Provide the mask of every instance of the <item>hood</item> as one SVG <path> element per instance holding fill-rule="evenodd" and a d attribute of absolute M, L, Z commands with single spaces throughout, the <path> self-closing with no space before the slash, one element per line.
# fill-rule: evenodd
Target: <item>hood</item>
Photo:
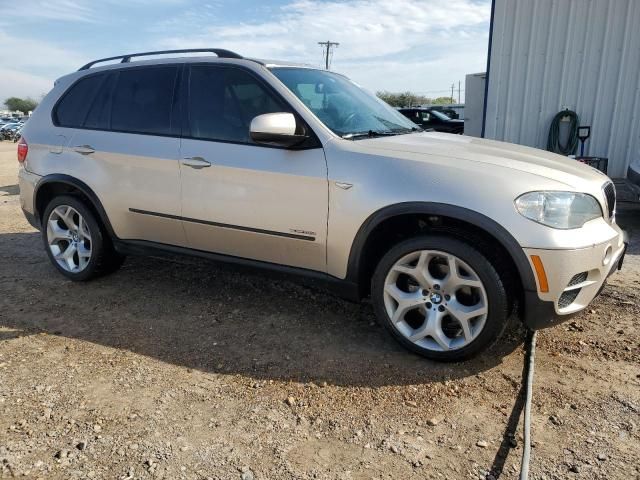
<path fill-rule="evenodd" d="M 589 191 L 596 183 L 600 187 L 608 178 L 604 173 L 572 159 L 546 151 L 514 144 L 460 135 L 449 134 L 438 132 L 419 133 L 378 138 L 358 141 L 369 151 L 374 150 L 379 154 L 383 151 L 403 153 L 424 154 L 426 162 L 429 155 L 454 158 L 491 165 L 524 172 L 560 182 L 579 191 Z"/>

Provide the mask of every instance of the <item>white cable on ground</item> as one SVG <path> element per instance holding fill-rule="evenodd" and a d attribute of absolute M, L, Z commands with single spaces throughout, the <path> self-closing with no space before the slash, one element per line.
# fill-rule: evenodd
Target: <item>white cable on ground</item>
<path fill-rule="evenodd" d="M 530 337 L 526 384 L 526 395 L 524 411 L 524 428 L 523 453 L 519 480 L 528 480 L 531 445 L 531 434 L 530 430 L 531 416 L 532 393 L 534 373 L 534 365 L 536 338 L 537 332 L 534 331 Z"/>

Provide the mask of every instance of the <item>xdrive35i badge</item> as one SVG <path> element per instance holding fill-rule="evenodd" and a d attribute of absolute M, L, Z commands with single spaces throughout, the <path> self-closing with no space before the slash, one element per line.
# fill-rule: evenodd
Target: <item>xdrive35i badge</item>
<path fill-rule="evenodd" d="M 298 229 L 290 229 L 290 232 L 298 234 L 314 236 L 316 235 L 316 232 Z"/>

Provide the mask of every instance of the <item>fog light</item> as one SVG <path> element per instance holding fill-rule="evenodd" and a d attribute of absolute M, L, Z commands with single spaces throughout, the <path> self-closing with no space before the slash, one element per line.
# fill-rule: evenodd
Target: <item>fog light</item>
<path fill-rule="evenodd" d="M 605 252 L 605 255 L 603 259 L 603 266 L 605 266 L 609 264 L 611 260 L 613 251 L 611 246 L 608 246 Z"/>

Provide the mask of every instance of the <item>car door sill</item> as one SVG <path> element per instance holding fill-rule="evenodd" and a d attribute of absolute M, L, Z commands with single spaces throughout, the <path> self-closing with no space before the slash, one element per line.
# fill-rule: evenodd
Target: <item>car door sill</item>
<path fill-rule="evenodd" d="M 266 273 L 273 277 L 288 280 L 293 280 L 303 284 L 324 289 L 344 299 L 355 302 L 359 302 L 361 298 L 357 284 L 346 279 L 340 279 L 326 273 L 303 268 L 284 265 L 200 250 L 143 240 L 131 240 L 113 239 L 114 247 L 118 253 L 125 255 L 158 256 L 183 255 L 203 258 L 220 263 L 228 264 L 257 273 Z"/>

